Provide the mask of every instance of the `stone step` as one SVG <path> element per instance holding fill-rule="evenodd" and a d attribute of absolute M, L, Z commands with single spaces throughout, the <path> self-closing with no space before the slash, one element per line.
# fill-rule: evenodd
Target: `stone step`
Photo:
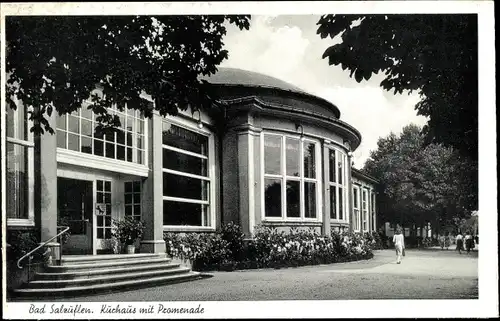
<path fill-rule="evenodd" d="M 123 273 L 128 272 L 139 272 L 157 270 L 166 270 L 178 268 L 182 265 L 179 263 L 172 263 L 170 262 L 166 264 L 165 263 L 155 264 L 148 264 L 135 266 L 117 267 L 111 267 L 100 269 L 93 269 L 75 270 L 64 272 L 39 272 L 35 274 L 35 279 L 42 280 L 63 280 L 80 279 L 84 279 L 101 275 L 106 275 Z"/>
<path fill-rule="evenodd" d="M 92 262 L 90 263 L 78 263 L 76 262 L 66 263 L 62 265 L 49 265 L 45 268 L 47 272 L 66 272 L 78 270 L 91 270 L 112 268 L 123 267 L 127 267 L 143 265 L 158 263 L 167 263 L 171 262 L 171 258 L 155 258 L 153 259 L 132 259 L 124 260 L 108 261 L 110 260 Z"/>
<path fill-rule="evenodd" d="M 123 281 L 111 283 L 105 283 L 58 288 L 23 288 L 15 290 L 13 294 L 23 297 L 42 298 L 73 295 L 102 293 L 104 292 L 134 288 L 147 287 L 177 283 L 200 279 L 204 276 L 200 273 L 190 271 L 192 272 L 156 277 L 150 277 Z"/>
<path fill-rule="evenodd" d="M 162 269 L 156 269 L 147 271 L 133 272 L 121 272 L 109 275 L 105 275 L 103 276 L 99 275 L 86 278 L 70 279 L 46 280 L 35 280 L 30 282 L 27 286 L 31 288 L 51 289 L 58 288 L 70 288 L 108 283 L 115 283 L 123 281 L 133 280 L 173 275 L 182 275 L 190 272 L 190 268 L 186 268 L 176 267 L 178 268 Z"/>
<path fill-rule="evenodd" d="M 95 255 L 63 255 L 61 260 L 61 264 L 82 264 L 98 262 L 115 261 L 123 261 L 144 259 L 165 258 L 165 254 L 145 253 L 139 253 L 137 254 L 117 254 Z"/>

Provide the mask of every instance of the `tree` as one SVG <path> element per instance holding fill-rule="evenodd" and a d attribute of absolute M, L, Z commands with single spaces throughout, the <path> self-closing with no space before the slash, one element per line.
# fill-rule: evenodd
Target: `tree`
<path fill-rule="evenodd" d="M 405 126 L 399 137 L 392 133 L 385 138 L 378 139 L 378 149 L 372 152 L 363 169 L 367 173 L 379 179 L 379 212 L 383 221 L 397 222 L 401 225 L 406 226 L 413 225 L 424 226 L 426 222 L 431 222 L 433 226 L 443 226 L 452 224 L 455 220 L 468 217 L 473 209 L 477 208 L 477 190 L 471 189 L 469 184 L 470 178 L 478 171 L 470 166 L 470 160 L 461 156 L 455 149 L 439 144 L 425 144 L 424 138 L 421 132 L 421 128 L 415 125 Z"/>
<path fill-rule="evenodd" d="M 370 79 L 372 75 L 382 71 L 386 76 L 380 84 L 382 88 L 395 93 L 418 91 L 421 100 L 415 107 L 419 115 L 429 116 L 429 120 L 423 131 L 426 135 L 426 143 L 442 143 L 446 146 L 451 146 L 472 159 L 477 161 L 478 153 L 478 62 L 477 39 L 477 15 L 451 14 L 429 15 L 325 15 L 320 18 L 317 33 L 323 38 L 341 36 L 341 43 L 333 45 L 325 50 L 323 57 L 328 59 L 330 65 L 339 65 L 359 82 Z"/>
<path fill-rule="evenodd" d="M 98 131 L 120 127 L 118 116 L 108 114 L 107 109 L 114 104 L 122 111 L 126 108 L 139 109 L 147 118 L 152 115 L 153 107 L 140 94 L 146 91 L 155 101 L 154 107 L 162 115 L 177 114 L 178 109 L 187 109 L 189 103 L 195 109 L 211 106 L 215 98 L 206 82 L 199 80 L 199 76 L 213 74 L 220 63 L 229 56 L 223 48 L 223 37 L 226 33 L 225 23 L 235 24 L 241 29 L 249 29 L 250 16 L 184 16 L 118 16 L 70 17 L 65 16 L 25 17 L 18 16 L 6 17 L 6 65 L 7 79 L 6 94 L 10 108 L 16 108 L 13 98 L 17 98 L 27 106 L 30 119 L 34 121 L 32 131 L 39 133 L 46 131 L 54 133 L 46 117 L 56 111 L 61 115 L 73 112 L 80 108 L 84 100 L 91 99 L 90 109 L 97 115 Z M 100 91 L 96 92 L 96 84 Z"/>

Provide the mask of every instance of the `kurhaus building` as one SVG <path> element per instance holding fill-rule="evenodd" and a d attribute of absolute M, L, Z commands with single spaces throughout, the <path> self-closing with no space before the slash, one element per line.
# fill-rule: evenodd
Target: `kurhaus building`
<path fill-rule="evenodd" d="M 174 117 L 155 114 L 150 120 L 130 108 L 122 112 L 115 108 L 109 111 L 119 116 L 122 125 L 118 132 L 108 135 L 95 135 L 96 120 L 92 113 L 83 106 L 77 113 L 52 117 L 51 123 L 57 134 L 34 137 L 30 132 L 25 107 L 6 111 L 7 157 L 7 178 L 6 187 L 7 225 L 9 229 L 39 228 L 42 242 L 57 234 L 58 219 L 65 218 L 71 227 L 71 236 L 63 248 L 63 253 L 97 254 L 110 251 L 112 220 L 130 216 L 144 221 L 147 227 L 139 248 L 141 252 L 165 252 L 164 231 L 194 232 L 215 231 L 224 222 L 239 222 L 247 236 L 251 237 L 255 227 L 260 224 L 287 230 L 292 227 L 313 228 L 324 235 L 333 230 L 374 231 L 376 227 L 375 179 L 351 168 L 351 153 L 360 145 L 361 135 L 355 128 L 340 120 L 340 111 L 335 105 L 278 79 L 256 73 L 235 69 L 221 68 L 218 72 L 207 79 L 217 90 L 221 98 L 221 106 L 205 112 L 187 110 Z"/>

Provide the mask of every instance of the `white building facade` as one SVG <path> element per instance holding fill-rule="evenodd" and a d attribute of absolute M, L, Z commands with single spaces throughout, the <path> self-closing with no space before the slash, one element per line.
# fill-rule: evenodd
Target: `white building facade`
<path fill-rule="evenodd" d="M 95 116 L 84 106 L 70 115 L 50 117 L 50 121 L 57 134 L 36 136 L 29 132 L 30 123 L 27 119 L 27 107 L 18 102 L 18 110 L 6 110 L 7 146 L 7 229 L 35 229 L 43 241 L 55 236 L 62 222 L 71 226 L 71 237 L 62 249 L 65 254 L 96 254 L 110 252 L 112 247 L 111 229 L 113 220 L 129 216 L 146 222 L 146 231 L 143 240 L 137 245 L 141 252 L 165 252 L 163 232 L 215 232 L 223 222 L 238 222 L 250 239 L 257 224 L 266 225 L 289 231 L 290 227 L 311 228 L 327 235 L 333 230 L 373 231 L 377 229 L 375 188 L 377 180 L 351 168 L 351 154 L 361 143 L 361 135 L 355 128 L 340 120 L 340 111 L 336 106 L 284 82 L 267 76 L 240 70 L 221 68 L 218 73 L 208 79 L 221 97 L 219 106 L 207 111 L 193 111 L 189 107 L 175 116 L 163 117 L 156 113 L 148 119 L 128 105 L 122 110 L 115 106 L 108 111 L 121 119 L 121 128 L 113 134 L 99 135 L 94 130 L 97 124 Z"/>

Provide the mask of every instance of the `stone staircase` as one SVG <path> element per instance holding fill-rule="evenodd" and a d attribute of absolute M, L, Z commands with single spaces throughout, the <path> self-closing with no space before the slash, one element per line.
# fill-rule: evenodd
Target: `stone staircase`
<path fill-rule="evenodd" d="M 37 272 L 32 280 L 14 291 L 14 296 L 18 298 L 37 298 L 70 297 L 85 294 L 94 294 L 133 288 L 148 287 L 201 279 L 203 275 L 177 263 L 173 263 L 171 259 L 162 254 L 110 254 L 92 256 L 68 255 L 63 257 L 60 266 L 48 265 L 43 272 Z"/>

